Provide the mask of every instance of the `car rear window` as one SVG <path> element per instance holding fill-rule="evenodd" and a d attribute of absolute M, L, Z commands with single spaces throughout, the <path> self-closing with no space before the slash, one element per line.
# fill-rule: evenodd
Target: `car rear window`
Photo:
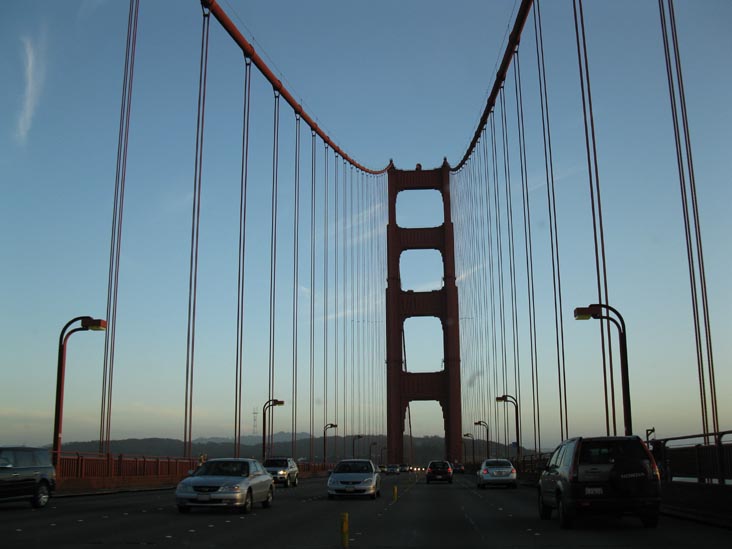
<path fill-rule="evenodd" d="M 619 461 L 638 460 L 647 460 L 648 458 L 641 444 L 635 440 L 583 440 L 580 449 L 580 464 L 611 464 Z"/>
<path fill-rule="evenodd" d="M 435 461 L 430 464 L 431 469 L 432 468 L 439 469 L 445 469 L 449 467 L 449 463 L 442 461 Z"/>
<path fill-rule="evenodd" d="M 486 467 L 505 467 L 509 468 L 512 467 L 512 463 L 506 460 L 488 460 L 484 463 Z"/>

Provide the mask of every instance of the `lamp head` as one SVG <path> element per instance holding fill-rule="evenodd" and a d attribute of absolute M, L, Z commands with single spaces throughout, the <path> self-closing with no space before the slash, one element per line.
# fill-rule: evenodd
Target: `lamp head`
<path fill-rule="evenodd" d="M 81 321 L 82 328 L 89 330 L 98 331 L 102 331 L 106 330 L 107 326 L 107 321 L 104 319 L 97 319 L 90 317 L 84 317 Z"/>
<path fill-rule="evenodd" d="M 495 398 L 496 402 L 506 402 L 507 400 L 507 395 L 503 395 Z"/>
<path fill-rule="evenodd" d="M 601 306 L 594 304 L 586 307 L 578 307 L 574 309 L 574 316 L 575 320 L 585 320 L 593 318 L 596 319 L 601 317 L 603 312 Z"/>
<path fill-rule="evenodd" d="M 283 400 L 274 399 L 273 406 L 281 406 L 285 405 L 285 401 Z"/>

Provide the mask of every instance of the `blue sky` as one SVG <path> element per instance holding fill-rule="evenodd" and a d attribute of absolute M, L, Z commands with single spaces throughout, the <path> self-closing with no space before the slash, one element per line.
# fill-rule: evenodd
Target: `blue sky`
<path fill-rule="evenodd" d="M 38 1 L 6 5 L 0 27 L 2 86 L 0 90 L 0 347 L 0 443 L 45 444 L 51 441 L 58 331 L 68 319 L 81 314 L 104 316 L 117 142 L 128 3 L 99 0 L 72 2 Z M 399 169 L 459 162 L 479 121 L 517 4 L 512 1 L 417 2 L 319 3 L 226 0 L 221 5 L 304 107 L 344 150 L 364 165 L 380 169 L 392 158 Z M 678 183 L 656 1 L 585 2 L 606 226 L 610 293 L 628 323 L 635 430 L 654 425 L 660 436 L 699 432 L 697 382 Z M 201 11 L 196 0 L 141 2 L 121 264 L 112 437 L 182 436 L 188 269 Z M 211 33 L 201 244 L 194 436 L 229 436 L 233 431 L 233 375 L 239 158 L 243 61 L 240 52 L 214 20 Z M 720 1 L 676 3 L 703 231 L 722 429 L 729 427 L 732 410 L 724 398 L 732 382 L 728 311 L 732 303 L 729 243 L 732 186 L 729 181 L 732 110 L 729 104 L 732 5 Z M 542 4 L 557 182 L 569 373 L 570 423 L 573 433 L 594 433 L 602 429 L 596 328 L 571 320 L 571 308 L 592 302 L 594 281 L 579 89 L 571 1 Z M 252 84 L 251 216 L 247 263 L 247 348 L 243 424 L 249 434 L 252 408 L 260 409 L 267 393 L 267 300 L 272 91 L 258 74 Z M 529 175 L 535 209 L 540 353 L 546 373 L 546 442 L 559 440 L 553 417 L 551 270 L 546 228 L 546 211 L 532 37 L 526 36 L 522 52 L 528 130 Z M 93 440 L 98 433 L 103 335 L 87 333 L 73 335 L 69 346 L 64 440 Z M 291 250 L 293 114 L 283 105 L 281 119 L 282 250 Z M 408 362 L 418 371 L 433 370 L 441 357 L 433 322 L 412 320 L 407 325 Z M 402 261 L 403 286 L 418 289 L 439 286 L 439 262 L 427 252 Z M 400 203 L 400 224 L 416 226 L 440 223 L 439 205 L 428 193 Z M 437 403 L 417 403 L 411 408 L 414 434 L 442 434 Z M 282 322 L 277 350 L 278 387 L 289 397 L 291 338 L 288 320 Z M 291 318 L 291 256 L 282 251 L 277 284 L 283 289 L 277 317 Z M 307 239 L 301 252 L 300 309 L 306 322 L 309 302 Z M 290 411 L 277 410 L 275 430 L 289 430 Z M 307 324 L 300 334 L 300 364 L 307 365 Z M 306 431 L 307 409 L 301 408 L 298 431 Z M 315 297 L 322 305 L 320 282 Z"/>

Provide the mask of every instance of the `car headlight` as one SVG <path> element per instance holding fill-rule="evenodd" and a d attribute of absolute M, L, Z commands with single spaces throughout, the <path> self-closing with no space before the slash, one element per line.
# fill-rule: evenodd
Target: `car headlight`
<path fill-rule="evenodd" d="M 241 487 L 237 484 L 229 484 L 227 485 L 223 485 L 219 488 L 218 492 L 239 492 Z"/>
<path fill-rule="evenodd" d="M 194 491 L 191 485 L 187 483 L 183 482 L 180 482 L 177 486 L 176 490 L 179 492 L 189 493 Z"/>
<path fill-rule="evenodd" d="M 281 475 L 285 475 L 286 473 L 286 471 L 285 470 L 282 470 L 278 471 L 278 474 Z"/>
<path fill-rule="evenodd" d="M 375 480 L 375 478 L 373 477 L 367 477 L 360 482 L 363 484 L 373 484 Z"/>
<path fill-rule="evenodd" d="M 333 486 L 339 483 L 337 482 L 339 481 L 332 476 L 328 478 L 328 483 L 327 481 L 328 486 Z"/>

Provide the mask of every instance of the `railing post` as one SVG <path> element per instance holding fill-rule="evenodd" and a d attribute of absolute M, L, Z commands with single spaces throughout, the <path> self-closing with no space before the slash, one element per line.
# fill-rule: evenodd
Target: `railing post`
<path fill-rule="evenodd" d="M 718 432 L 715 436 L 715 441 L 716 453 L 718 468 L 718 482 L 720 486 L 725 485 L 726 479 L 726 470 L 725 463 L 724 448 L 722 442 L 722 436 Z"/>
<path fill-rule="evenodd" d="M 702 450 L 703 447 L 700 443 L 695 445 L 696 454 L 696 458 L 697 478 L 698 483 L 704 483 L 704 477 L 702 463 L 702 457 L 703 459 Z"/>

